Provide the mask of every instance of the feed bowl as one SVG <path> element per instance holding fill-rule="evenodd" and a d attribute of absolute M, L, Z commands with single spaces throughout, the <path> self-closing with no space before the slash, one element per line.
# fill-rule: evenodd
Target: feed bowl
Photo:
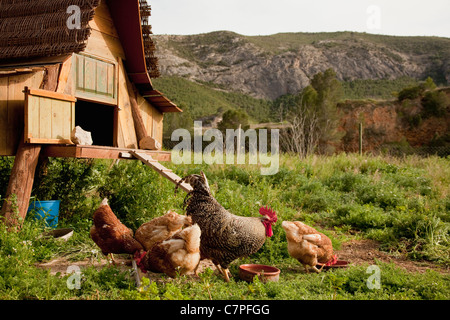
<path fill-rule="evenodd" d="M 271 281 L 276 282 L 279 280 L 279 276 L 281 271 L 277 268 L 272 266 L 257 264 L 245 264 L 239 266 L 239 276 L 242 280 L 250 282 L 253 281 L 254 276 L 258 275 L 258 277 L 262 282 Z"/>
<path fill-rule="evenodd" d="M 69 228 L 62 228 L 60 229 L 56 229 L 46 232 L 44 232 L 41 236 L 41 237 L 46 238 L 50 238 L 61 239 L 67 241 L 73 234 L 73 229 Z"/>
<path fill-rule="evenodd" d="M 348 267 L 349 263 L 348 261 L 342 260 L 336 260 L 338 261 L 334 264 L 329 266 L 324 266 L 323 265 L 323 270 L 335 269 L 344 268 Z M 322 265 L 323 264 L 319 263 L 315 266 L 319 269 L 322 267 Z"/>

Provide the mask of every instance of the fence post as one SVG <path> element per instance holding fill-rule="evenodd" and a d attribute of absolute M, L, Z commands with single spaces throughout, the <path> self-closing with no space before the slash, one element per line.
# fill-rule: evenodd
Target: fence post
<path fill-rule="evenodd" d="M 362 128 L 362 123 L 360 123 L 359 126 L 359 154 L 362 155 L 362 131 L 363 133 Z"/>

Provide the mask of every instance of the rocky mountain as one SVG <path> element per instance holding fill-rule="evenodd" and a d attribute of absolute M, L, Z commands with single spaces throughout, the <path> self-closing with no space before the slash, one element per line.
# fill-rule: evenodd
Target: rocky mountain
<path fill-rule="evenodd" d="M 439 84 L 450 84 L 450 39 L 434 37 L 398 37 L 349 32 L 323 33 L 284 33 L 267 36 L 243 36 L 226 30 L 198 35 L 154 35 L 161 74 L 182 77 L 200 82 L 207 82 L 225 90 L 241 92 L 257 98 L 273 99 L 288 93 L 296 93 L 309 84 L 309 80 L 318 72 L 333 67 L 339 79 L 344 81 L 358 79 L 394 79 L 405 76 L 420 79 L 430 76 Z"/>

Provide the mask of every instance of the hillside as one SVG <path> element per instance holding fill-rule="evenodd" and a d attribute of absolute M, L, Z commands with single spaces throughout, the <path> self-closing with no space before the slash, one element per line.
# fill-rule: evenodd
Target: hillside
<path fill-rule="evenodd" d="M 267 36 L 245 36 L 226 31 L 219 31 L 210 33 L 194 35 L 155 35 L 160 71 L 163 76 L 176 76 L 216 85 L 223 89 L 245 93 L 253 97 L 272 100 L 284 94 L 296 93 L 309 84 L 309 79 L 318 72 L 331 68 L 335 70 L 339 79 L 343 81 L 375 79 L 395 79 L 403 77 L 423 79 L 430 75 L 438 84 L 446 84 L 450 82 L 450 39 L 434 37 L 398 37 L 349 32 L 321 33 L 283 33 Z"/>

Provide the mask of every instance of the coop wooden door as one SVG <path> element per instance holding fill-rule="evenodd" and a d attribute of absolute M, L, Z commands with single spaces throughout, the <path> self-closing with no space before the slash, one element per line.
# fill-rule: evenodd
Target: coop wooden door
<path fill-rule="evenodd" d="M 71 133 L 75 125 L 75 106 L 76 98 L 70 95 L 58 93 L 52 91 L 36 89 L 29 89 L 25 86 L 25 123 L 24 134 L 25 142 L 30 143 L 65 144 L 72 144 L 70 139 Z"/>
<path fill-rule="evenodd" d="M 74 54 L 75 62 L 75 96 L 84 99 L 91 101 L 104 103 L 113 105 L 117 105 L 117 68 L 115 62 L 109 61 L 80 54 Z"/>

